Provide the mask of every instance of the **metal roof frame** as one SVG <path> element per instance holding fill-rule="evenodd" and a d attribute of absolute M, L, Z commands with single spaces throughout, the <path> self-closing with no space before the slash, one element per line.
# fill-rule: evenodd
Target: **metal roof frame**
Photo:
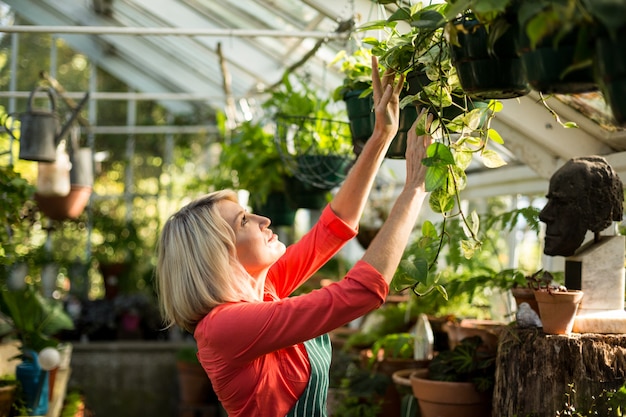
<path fill-rule="evenodd" d="M 162 103 L 175 113 L 190 111 L 194 106 L 204 105 L 223 110 L 228 100 L 224 89 L 218 54 L 220 45 L 232 79 L 232 99 L 259 99 L 263 89 L 279 81 L 285 68 L 297 62 L 310 51 L 318 40 L 325 39 L 324 45 L 307 61 L 304 69 L 310 73 L 312 82 L 318 89 L 330 91 L 342 81 L 341 75 L 327 65 L 337 51 L 350 48 L 354 39 L 351 32 L 335 33 L 341 22 L 353 19 L 367 21 L 383 17 L 386 12 L 369 0 L 336 0 L 331 4 L 323 0 L 241 0 L 237 1 L 197 0 L 112 0 L 110 13 L 97 12 L 101 0 L 2 0 L 17 13 L 32 23 L 34 27 L 3 27 L 2 32 L 28 30 L 55 33 L 75 49 L 88 56 L 92 61 L 128 84 L 134 92 L 163 97 Z M 555 98 L 548 98 L 547 103 L 565 119 L 577 122 L 579 129 L 566 129 L 556 122 L 537 93 L 516 99 L 505 100 L 504 108 L 493 124 L 505 141 L 505 145 L 525 167 L 512 165 L 492 171 L 475 172 L 465 196 L 483 197 L 508 190 L 509 194 L 517 192 L 546 192 L 548 179 L 557 168 L 571 157 L 594 154 L 605 156 L 626 183 L 626 131 L 606 131 L 591 119 Z M 178 95 L 195 100 L 166 100 Z"/>

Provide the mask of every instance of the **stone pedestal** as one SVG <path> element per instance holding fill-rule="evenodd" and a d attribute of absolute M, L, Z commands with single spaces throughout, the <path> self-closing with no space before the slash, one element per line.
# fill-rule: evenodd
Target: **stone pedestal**
<path fill-rule="evenodd" d="M 574 323 L 573 331 L 577 333 L 626 333 L 626 313 L 624 309 L 625 279 L 624 272 L 625 236 L 601 236 L 598 242 L 590 242 L 579 249 L 575 255 L 566 258 L 565 265 L 565 285 L 570 289 L 578 289 L 584 291 L 584 296 Z"/>
<path fill-rule="evenodd" d="M 594 397 L 598 398 L 605 391 L 619 389 L 626 381 L 626 335 L 584 334 L 558 335 L 546 335 L 539 329 L 520 329 L 512 327 L 501 333 L 498 348 L 496 378 L 493 400 L 493 417 L 512 416 L 552 417 L 563 411 L 568 395 L 571 403 L 579 412 L 588 410 Z"/>

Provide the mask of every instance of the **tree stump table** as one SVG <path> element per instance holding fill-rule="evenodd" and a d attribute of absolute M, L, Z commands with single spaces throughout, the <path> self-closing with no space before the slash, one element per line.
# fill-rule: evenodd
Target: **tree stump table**
<path fill-rule="evenodd" d="M 554 417 L 557 411 L 563 411 L 566 404 L 574 406 L 576 410 L 588 410 L 603 391 L 619 389 L 626 381 L 626 334 L 597 334 L 593 333 L 562 335 L 546 335 L 539 329 L 522 329 L 511 327 L 500 333 L 497 361 L 496 379 L 493 400 L 493 417 Z"/>

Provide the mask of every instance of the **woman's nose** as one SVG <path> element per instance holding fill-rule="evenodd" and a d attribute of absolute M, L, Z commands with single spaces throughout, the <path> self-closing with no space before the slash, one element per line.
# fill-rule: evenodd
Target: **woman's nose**
<path fill-rule="evenodd" d="M 261 228 L 266 228 L 271 224 L 271 220 L 267 217 L 260 215 L 255 215 L 256 218 L 257 216 L 257 220 Z"/>

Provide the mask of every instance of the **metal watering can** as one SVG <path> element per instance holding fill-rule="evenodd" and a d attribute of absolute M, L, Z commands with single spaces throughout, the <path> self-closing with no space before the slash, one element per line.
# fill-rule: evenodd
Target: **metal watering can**
<path fill-rule="evenodd" d="M 26 112 L 19 114 L 18 118 L 21 122 L 19 143 L 20 142 L 19 159 L 43 162 L 54 162 L 56 159 L 56 149 L 59 143 L 66 135 L 79 112 L 90 97 L 88 92 L 78 105 L 72 111 L 69 118 L 63 126 L 61 126 L 60 119 L 56 112 L 56 107 L 55 90 L 51 88 L 37 87 L 31 91 L 28 101 Z M 50 103 L 50 109 L 33 109 L 33 100 L 36 93 L 45 89 L 48 95 Z M 7 125 L 8 117 L 5 120 L 4 126 L 13 139 L 18 140 L 13 134 L 12 127 Z"/>
<path fill-rule="evenodd" d="M 20 383 L 22 387 L 25 402 L 31 416 L 38 415 L 43 415 L 47 414 L 49 405 L 49 380 L 48 372 L 43 370 L 39 362 L 37 353 L 28 348 L 24 353 L 24 361 L 16 366 L 16 378 Z"/>

